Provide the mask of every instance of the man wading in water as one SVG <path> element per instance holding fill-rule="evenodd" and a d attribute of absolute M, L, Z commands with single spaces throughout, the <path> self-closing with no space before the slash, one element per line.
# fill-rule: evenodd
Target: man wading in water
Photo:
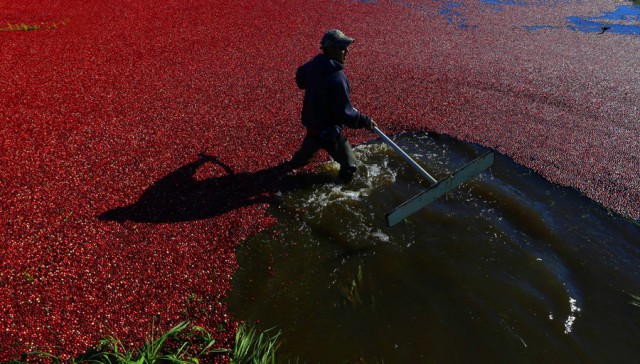
<path fill-rule="evenodd" d="M 349 142 L 341 132 L 344 127 L 372 129 L 376 124 L 370 117 L 361 113 L 354 108 L 350 100 L 350 92 L 347 79 L 343 71 L 345 59 L 348 53 L 347 47 L 355 40 L 346 36 L 340 30 L 334 29 L 325 33 L 321 41 L 321 48 L 323 52 L 297 69 L 296 81 L 299 88 L 305 90 L 302 112 L 302 123 L 306 127 L 307 132 L 300 148 L 293 156 L 290 166 L 294 168 L 299 168 L 307 164 L 320 149 L 326 150 L 333 159 L 340 164 L 339 178 L 341 182 L 348 183 L 352 180 L 357 168 L 357 162 Z"/>

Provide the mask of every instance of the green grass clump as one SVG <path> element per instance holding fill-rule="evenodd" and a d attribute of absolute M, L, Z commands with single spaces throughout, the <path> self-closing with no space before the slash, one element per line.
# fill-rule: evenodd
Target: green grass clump
<path fill-rule="evenodd" d="M 238 364 L 252 363 L 255 364 L 271 364 L 276 362 L 276 352 L 280 344 L 278 339 L 280 335 L 279 331 L 274 333 L 272 328 L 260 333 L 257 332 L 255 328 L 248 328 L 244 325 L 240 325 L 236 334 L 235 345 L 231 357 L 231 363 Z"/>
<path fill-rule="evenodd" d="M 160 335 L 154 328 L 142 347 L 138 349 L 127 349 L 120 340 L 113 336 L 108 336 L 99 341 L 97 345 L 82 355 L 66 360 L 54 355 L 40 351 L 28 353 L 23 356 L 22 361 L 13 361 L 12 364 L 24 364 L 31 359 L 40 359 L 56 364 L 104 363 L 109 364 L 153 364 L 157 363 L 188 364 L 198 364 L 202 362 L 211 362 L 217 357 L 227 356 L 232 364 L 268 364 L 275 363 L 276 357 L 276 351 L 280 344 L 278 340 L 280 332 L 273 333 L 273 328 L 259 334 L 255 328 L 247 328 L 244 324 L 239 326 L 235 340 L 235 345 L 233 349 L 217 347 L 214 337 L 203 327 L 192 325 L 186 320 Z"/>
<path fill-rule="evenodd" d="M 36 24 L 24 24 L 26 23 L 17 24 L 7 23 L 6 27 L 1 30 L 6 31 L 25 31 L 38 30 L 40 27 Z"/>
<path fill-rule="evenodd" d="M 61 26 L 68 25 L 66 24 L 70 21 L 67 19 L 55 22 L 44 22 L 28 24 L 26 23 L 16 23 L 6 22 L 6 26 L 2 27 L 0 25 L 0 31 L 16 32 L 20 31 L 24 31 L 47 30 L 56 29 Z"/>

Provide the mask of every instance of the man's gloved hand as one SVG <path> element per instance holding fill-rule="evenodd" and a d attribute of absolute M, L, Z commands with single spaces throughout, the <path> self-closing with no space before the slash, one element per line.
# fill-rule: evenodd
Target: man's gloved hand
<path fill-rule="evenodd" d="M 364 128 L 371 131 L 373 130 L 373 127 L 377 127 L 377 125 L 370 116 L 363 115 L 364 123 Z"/>

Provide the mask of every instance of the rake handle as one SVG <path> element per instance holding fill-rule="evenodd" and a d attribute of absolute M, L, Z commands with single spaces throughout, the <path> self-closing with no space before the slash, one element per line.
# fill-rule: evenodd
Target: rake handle
<path fill-rule="evenodd" d="M 383 141 L 394 149 L 398 153 L 415 169 L 424 177 L 430 181 L 433 185 L 438 181 L 427 172 L 414 160 L 378 128 L 374 126 L 372 129 Z"/>

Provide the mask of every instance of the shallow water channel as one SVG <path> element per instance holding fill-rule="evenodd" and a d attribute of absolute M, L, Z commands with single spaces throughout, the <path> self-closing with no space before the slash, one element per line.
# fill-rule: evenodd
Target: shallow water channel
<path fill-rule="evenodd" d="M 279 219 L 277 225 L 239 246 L 237 255 L 239 266 L 228 298 L 230 310 L 238 320 L 257 324 L 259 329 L 279 328 L 283 342 L 278 352 L 282 362 L 331 363 L 515 362 L 616 363 L 636 362 L 640 354 L 640 225 L 614 215 L 573 189 L 551 184 L 533 172 L 498 154 L 493 167 L 393 228 L 387 228 L 383 214 L 428 187 L 427 183 L 388 146 L 374 141 L 354 149 L 361 162 L 358 178 L 350 186 L 311 183 L 316 179 L 334 173 L 337 166 L 330 162 L 320 167 L 319 175 L 298 176 L 299 189 L 281 194 L 270 212 Z M 406 133 L 395 137 L 395 142 L 415 157 L 438 180 L 485 152 L 484 148 L 439 135 Z"/>

